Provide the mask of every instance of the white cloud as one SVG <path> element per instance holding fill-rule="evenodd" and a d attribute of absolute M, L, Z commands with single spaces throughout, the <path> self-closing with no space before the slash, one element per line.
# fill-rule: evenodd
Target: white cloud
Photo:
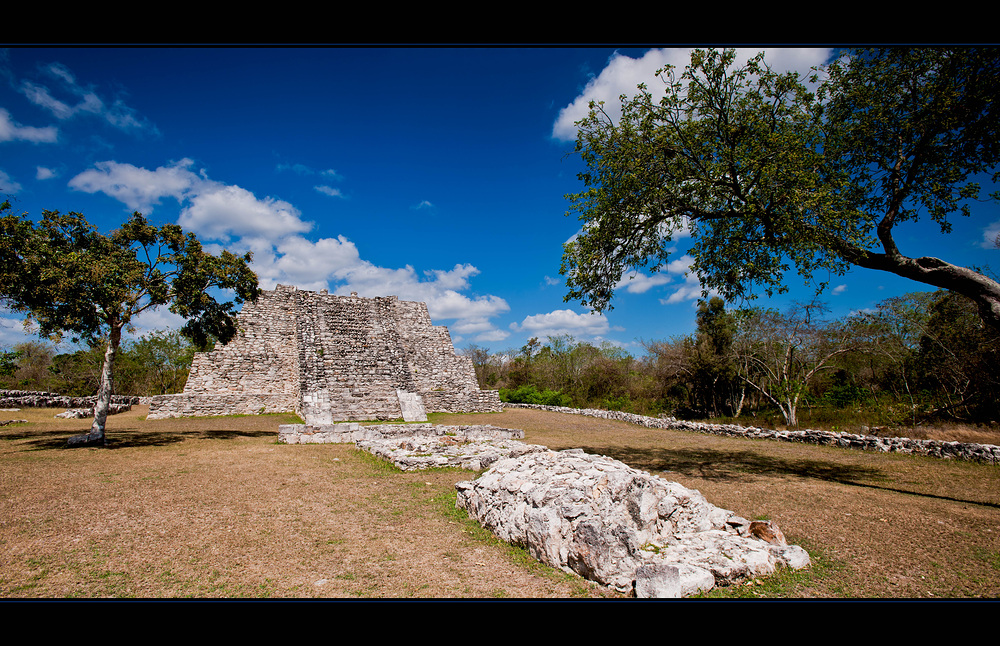
<path fill-rule="evenodd" d="M 340 189 L 339 189 L 324 185 L 318 185 L 313 188 L 317 191 L 326 195 L 334 197 L 344 197 Z"/>
<path fill-rule="evenodd" d="M 125 163 L 106 161 L 95 164 L 95 168 L 82 172 L 68 181 L 71 188 L 90 193 L 102 192 L 126 204 L 130 209 L 149 214 L 162 198 L 171 197 L 186 205 L 181 212 L 178 224 L 208 238 L 226 240 L 233 236 L 260 236 L 274 239 L 280 236 L 308 232 L 313 224 L 301 220 L 299 211 L 287 202 L 269 197 L 261 199 L 249 191 L 236 185 L 226 185 L 206 178 L 203 171 L 200 175 L 192 171 L 193 161 L 185 158 L 173 164 L 159 167 L 153 171 Z"/>
<path fill-rule="evenodd" d="M 3 307 L 0 307 L 0 349 L 8 349 L 19 343 L 39 340 L 37 324 L 31 324 L 26 329 L 24 317 L 17 318 L 18 315 Z"/>
<path fill-rule="evenodd" d="M 489 319 L 511 309 L 505 300 L 493 295 L 471 296 L 461 293 L 470 289 L 470 279 L 480 272 L 472 264 L 457 264 L 450 269 L 431 269 L 420 274 L 411 266 L 396 268 L 381 267 L 362 259 L 355 244 L 343 236 L 322 238 L 314 242 L 302 236 L 313 228 L 292 204 L 273 198 L 259 198 L 244 188 L 211 180 L 203 172 L 193 173 L 191 160 L 186 159 L 153 171 L 111 161 L 103 162 L 73 178 L 70 187 L 89 192 L 103 192 L 127 204 L 130 208 L 147 212 L 163 197 L 174 197 L 183 206 L 177 223 L 207 240 L 204 249 L 215 254 L 225 248 L 235 253 L 253 252 L 252 266 L 263 289 L 273 289 L 276 284 L 286 284 L 313 291 L 325 289 L 346 296 L 353 291 L 364 297 L 395 295 L 402 300 L 425 301 L 432 319 L 456 320 L 455 325 L 479 335 L 477 340 L 499 340 L 509 335 L 489 324 Z"/>
<path fill-rule="evenodd" d="M 668 283 L 673 279 L 670 276 L 661 272 L 654 273 L 651 275 L 647 275 L 640 272 L 629 272 L 624 275 L 620 281 L 616 284 L 615 289 L 620 289 L 624 288 L 628 293 L 644 293 L 654 287 Z"/>
<path fill-rule="evenodd" d="M 154 205 L 158 204 L 163 197 L 172 197 L 180 202 L 205 182 L 204 178 L 188 170 L 194 163 L 189 159 L 183 159 L 169 166 L 162 166 L 152 171 L 129 164 L 110 161 L 97 162 L 94 169 L 87 170 L 73 177 L 68 184 L 71 188 L 89 193 L 102 192 L 126 204 L 130 209 L 150 213 Z"/>
<path fill-rule="evenodd" d="M 433 204 L 427 200 L 423 200 L 412 208 L 416 210 L 428 208 L 433 208 Z"/>
<path fill-rule="evenodd" d="M 272 198 L 259 199 L 251 192 L 238 186 L 212 183 L 203 185 L 190 199 L 190 205 L 182 210 L 178 222 L 181 226 L 211 238 L 226 240 L 231 236 L 263 236 L 272 238 L 310 231 L 312 223 L 303 221 L 298 210 L 288 202 Z"/>
<path fill-rule="evenodd" d="M 690 60 L 691 48 L 679 49 L 656 49 L 646 52 L 641 58 L 635 59 L 615 52 L 609 59 L 604 69 L 589 81 L 579 96 L 561 110 L 554 124 L 552 134 L 553 138 L 564 141 L 576 140 L 577 129 L 575 123 L 588 115 L 590 101 L 605 101 L 605 111 L 615 120 L 621 115 L 619 97 L 623 94 L 630 97 L 636 95 L 638 83 L 645 83 L 652 94 L 659 91 L 661 83 L 654 75 L 657 70 L 669 64 L 674 66 L 678 77 Z M 831 49 L 805 49 L 779 48 L 765 50 L 765 60 L 777 71 L 796 71 L 807 77 L 812 67 L 827 62 Z M 761 49 L 737 49 L 737 64 L 745 63 Z"/>
<path fill-rule="evenodd" d="M 694 259 L 686 254 L 681 257 L 667 264 L 666 271 L 676 275 L 684 275 L 684 284 L 676 289 L 667 299 L 658 299 L 662 305 L 674 304 L 689 300 L 694 301 L 703 297 L 703 288 L 697 274 L 691 269 Z M 709 297 L 718 295 L 717 291 L 709 290 Z"/>
<path fill-rule="evenodd" d="M 841 284 L 833 288 L 832 293 L 834 295 L 838 295 L 846 291 L 847 289 L 847 285 L 845 284 Z"/>
<path fill-rule="evenodd" d="M 50 179 L 56 177 L 57 173 L 53 170 L 49 168 L 38 166 L 36 169 L 36 180 L 43 180 Z"/>
<path fill-rule="evenodd" d="M 510 328 L 515 331 L 523 331 L 537 337 L 550 337 L 568 334 L 575 336 L 598 336 L 606 334 L 613 329 L 617 331 L 624 330 L 619 327 L 612 328 L 606 316 L 596 313 L 577 313 L 569 309 L 565 309 L 525 317 L 521 324 L 511 323 Z"/>
<path fill-rule="evenodd" d="M 1000 219 L 984 229 L 983 235 L 983 239 L 980 244 L 981 247 L 991 249 L 1000 248 Z"/>
<path fill-rule="evenodd" d="M 17 193 L 22 187 L 19 183 L 15 181 L 4 171 L 0 170 L 0 192 L 7 193 Z"/>
<path fill-rule="evenodd" d="M 506 339 L 510 334 L 502 330 L 497 329 L 477 335 L 474 340 L 482 342 L 497 342 Z"/>
<path fill-rule="evenodd" d="M 139 117 L 134 109 L 124 103 L 123 99 L 116 97 L 108 102 L 100 97 L 92 88 L 81 86 L 69 68 L 59 63 L 53 63 L 42 70 L 43 74 L 53 79 L 61 92 L 70 95 L 66 100 L 58 98 L 54 95 L 55 90 L 46 85 L 26 80 L 22 82 L 21 91 L 30 101 L 52 113 L 57 119 L 64 120 L 83 115 L 94 115 L 106 121 L 114 127 L 125 130 L 150 130 L 156 132 L 155 128 Z"/>
<path fill-rule="evenodd" d="M 58 129 L 52 126 L 45 127 L 41 128 L 21 125 L 13 120 L 7 110 L 0 108 L 0 142 L 7 141 L 27 141 L 37 143 L 51 143 L 56 141 L 58 137 Z"/>

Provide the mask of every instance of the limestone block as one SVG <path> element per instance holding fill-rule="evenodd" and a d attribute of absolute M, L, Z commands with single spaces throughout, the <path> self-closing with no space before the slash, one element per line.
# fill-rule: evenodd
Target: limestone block
<path fill-rule="evenodd" d="M 534 557 L 554 567 L 572 572 L 624 592 L 633 592 L 638 596 L 670 597 L 687 596 L 720 585 L 729 585 L 746 578 L 768 575 L 778 567 L 804 567 L 810 563 L 806 552 L 797 546 L 771 544 L 749 533 L 750 522 L 707 502 L 699 492 L 634 469 L 618 461 L 577 450 L 538 451 L 502 459 L 475 480 L 457 483 L 457 505 L 503 540 L 525 547 Z"/>

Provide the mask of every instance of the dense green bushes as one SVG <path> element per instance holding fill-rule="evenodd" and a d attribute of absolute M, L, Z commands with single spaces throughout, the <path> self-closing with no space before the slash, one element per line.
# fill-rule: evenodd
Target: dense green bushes
<path fill-rule="evenodd" d="M 618 410 L 648 415 L 666 414 L 687 419 L 724 418 L 754 425 L 797 425 L 910 426 L 933 420 L 953 420 L 975 423 L 997 423 L 1000 415 L 1000 335 L 982 325 L 970 300 L 942 290 L 888 299 L 869 312 L 858 313 L 843 320 L 824 320 L 822 305 L 811 303 L 783 313 L 770 310 L 727 311 L 717 298 L 700 306 L 695 335 L 642 343 L 645 354 L 639 358 L 607 342 L 599 347 L 564 336 L 531 340 L 523 348 L 492 354 L 473 345 L 465 351 L 474 361 L 481 388 L 499 389 L 501 401 Z"/>

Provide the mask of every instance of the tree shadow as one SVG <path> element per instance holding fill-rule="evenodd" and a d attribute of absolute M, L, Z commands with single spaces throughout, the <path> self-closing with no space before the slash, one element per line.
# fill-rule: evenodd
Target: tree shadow
<path fill-rule="evenodd" d="M 108 432 L 105 446 L 88 445 L 76 447 L 68 445 L 69 438 L 81 432 L 69 432 L 65 430 L 35 431 L 4 434 L 4 440 L 21 441 L 19 447 L 26 451 L 47 450 L 76 450 L 82 448 L 95 448 L 112 450 L 130 448 L 173 445 L 189 440 L 207 439 L 216 440 L 230 440 L 240 438 L 277 437 L 277 431 L 258 430 L 254 431 L 241 431 L 229 429 L 210 429 L 204 430 L 179 431 L 175 430 L 159 432 L 124 430 Z"/>
<path fill-rule="evenodd" d="M 893 483 L 890 475 L 878 469 L 805 458 L 797 459 L 778 458 L 749 451 L 701 449 L 637 448 L 616 446 L 608 447 L 586 447 L 582 447 L 586 452 L 606 455 L 636 468 L 653 473 L 670 472 L 716 482 L 733 482 L 744 479 L 749 475 L 766 478 L 796 477 L 813 479 L 855 487 L 860 487 L 993 508 L 1000 508 L 997 503 L 934 494 L 902 488 Z"/>

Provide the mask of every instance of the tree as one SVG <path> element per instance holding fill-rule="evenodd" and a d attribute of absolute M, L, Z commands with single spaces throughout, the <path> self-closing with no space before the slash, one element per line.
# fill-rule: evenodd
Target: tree
<path fill-rule="evenodd" d="M 814 302 L 806 305 L 797 305 L 784 314 L 774 310 L 751 310 L 739 319 L 741 327 L 736 345 L 740 353 L 738 377 L 779 409 L 789 427 L 798 426 L 797 408 L 806 394 L 811 381 L 822 371 L 831 367 L 831 359 L 853 350 L 854 343 L 850 328 L 835 323 L 828 323 L 819 319 L 826 307 Z"/>
<path fill-rule="evenodd" d="M 258 279 L 249 266 L 251 254 L 240 257 L 224 250 L 218 257 L 205 252 L 194 233 L 184 233 L 178 225 L 151 226 L 138 211 L 109 236 L 101 233 L 80 214 L 46 211 L 37 225 L 25 216 L 10 215 L 10 203 L 0 204 L 0 297 L 15 311 L 23 312 L 38 323 L 40 336 L 49 337 L 70 333 L 75 341 L 107 340 L 91 433 L 75 437 L 72 443 L 105 443 L 105 425 L 113 388 L 112 371 L 123 331 L 139 313 L 166 304 L 171 311 L 187 319 L 181 332 L 201 348 L 213 337 L 225 343 L 236 334 L 235 305 L 259 296 Z M 220 303 L 208 292 L 213 289 L 234 290 L 234 301 Z"/>
<path fill-rule="evenodd" d="M 703 302 L 699 304 L 697 316 L 697 330 L 687 349 L 687 356 L 690 363 L 695 409 L 709 417 L 718 417 L 720 410 L 720 395 L 732 405 L 733 410 L 740 408 L 729 396 L 732 391 L 731 386 L 736 374 L 734 366 L 733 341 L 736 331 L 736 318 L 725 310 L 722 298 L 714 297 L 707 303 Z"/>
<path fill-rule="evenodd" d="M 588 169 L 579 175 L 587 190 L 568 197 L 583 223 L 581 234 L 565 245 L 562 268 L 569 290 L 565 300 L 577 299 L 599 311 L 606 308 L 624 272 L 651 265 L 654 272 L 666 264 L 675 232 L 687 228 L 695 242 L 689 253 L 706 290 L 714 289 L 730 302 L 753 297 L 755 286 L 769 294 L 786 291 L 784 275 L 793 265 L 807 281 L 818 275 L 841 274 L 853 266 L 885 271 L 965 295 L 976 303 L 981 319 L 1000 330 L 1000 283 L 976 271 L 932 257 L 905 257 L 892 234 L 899 224 L 928 216 L 947 234 L 953 214 L 970 215 L 969 203 L 981 196 L 977 176 L 987 172 L 999 179 L 1000 52 L 994 48 L 891 48 L 853 51 L 821 69 L 809 80 L 819 85 L 813 93 L 796 74 L 772 72 L 760 55 L 736 67 L 734 51 L 696 51 L 679 79 L 669 66 L 658 72 L 666 92 L 658 102 L 643 84 L 633 99 L 622 96 L 622 114 L 617 123 L 598 102 L 580 122 L 576 147 Z"/>
<path fill-rule="evenodd" d="M 164 394 L 182 392 L 192 364 L 195 350 L 194 345 L 176 330 L 153 331 L 139 338 L 129 346 L 126 354 L 134 366 L 135 378 L 134 388 L 141 394 Z"/>
<path fill-rule="evenodd" d="M 983 420 L 995 420 L 1000 412 L 1000 402 L 997 397 L 1000 387 L 1000 333 L 984 326 L 977 317 L 971 302 L 962 296 L 946 292 L 939 292 L 930 308 L 930 315 L 919 339 L 919 348 L 915 364 L 922 386 L 936 393 L 939 401 L 944 400 L 930 413 L 964 421 Z"/>

